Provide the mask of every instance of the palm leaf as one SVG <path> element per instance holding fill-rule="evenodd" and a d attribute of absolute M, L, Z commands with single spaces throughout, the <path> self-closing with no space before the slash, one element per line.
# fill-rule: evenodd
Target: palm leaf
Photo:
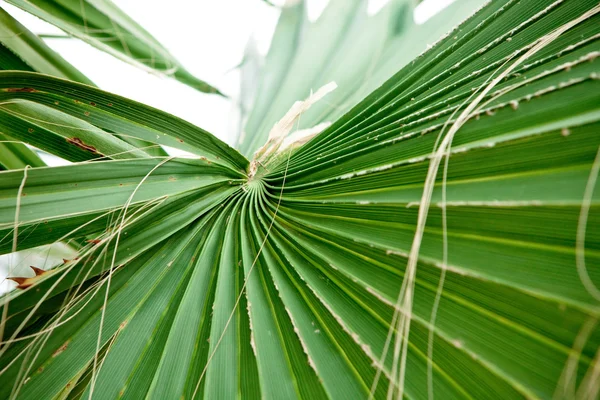
<path fill-rule="evenodd" d="M 0 43 L 1 59 L 0 69 L 7 70 L 18 70 L 35 71 L 45 73 L 62 78 L 76 81 L 91 85 L 93 84 L 89 79 L 43 42 L 38 36 L 34 34 L 16 20 L 8 13 L 3 9 L 0 8 Z"/>
<path fill-rule="evenodd" d="M 470 0 L 453 3 L 442 13 L 420 25 L 416 25 L 413 20 L 414 0 L 391 0 L 375 15 L 369 16 L 366 1 L 354 0 L 350 1 L 330 1 L 318 20 L 311 23 L 308 18 L 305 2 L 290 1 L 291 5 L 283 9 L 266 62 L 256 101 L 239 138 L 239 146 L 242 152 L 249 156 L 266 141 L 268 131 L 295 102 L 308 96 L 311 90 L 315 90 L 332 80 L 339 86 L 326 100 L 317 104 L 304 114 L 299 123 L 299 129 L 310 128 L 324 121 L 335 121 L 404 66 L 468 16 L 476 8 L 486 2 L 479 0 Z"/>
<path fill-rule="evenodd" d="M 333 124 L 303 146 L 292 146 L 251 162 L 204 131 L 167 114 L 88 86 L 27 72 L 0 72 L 0 95 L 25 107 L 47 107 L 56 118 L 90 125 L 90 139 L 100 147 L 105 133 L 116 143 L 120 133 L 193 152 L 201 158 L 186 159 L 150 157 L 141 150 L 136 158 L 112 159 L 108 146 L 103 159 L 53 168 L 37 168 L 0 172 L 0 250 L 4 253 L 69 239 L 84 241 L 78 256 L 39 276 L 20 280 L 21 288 L 3 297 L 6 314 L 0 360 L 2 398 L 316 398 L 597 398 L 600 337 L 600 193 L 594 184 L 600 167 L 599 6 L 592 0 L 558 2 L 498 0 L 488 3 L 422 55 L 404 65 L 370 95 L 332 120 Z M 279 83 L 269 85 L 274 108 L 286 109 L 273 100 L 293 93 Z M 50 151 L 59 132 L 40 134 Z M 275 116 L 259 94 L 254 107 Z M 311 91 L 299 83 L 293 99 L 303 98 Z M 351 7 L 346 3 L 333 1 L 329 7 Z M 283 71 L 273 79 L 282 83 Z M 344 93 L 360 93 L 342 86 Z"/>
<path fill-rule="evenodd" d="M 0 8 L 0 70 L 12 70 L 35 71 L 91 85 L 94 85 L 90 80 L 50 48 L 38 37 L 17 21 L 4 10 Z M 31 126 L 23 127 L 23 117 L 29 115 L 29 124 L 34 119 L 40 120 L 40 117 L 48 118 L 48 111 L 39 109 L 23 110 L 25 114 L 13 109 L 22 109 L 22 105 L 7 104 L 2 107 L 4 117 L 12 119 L 14 123 L 7 124 L 7 129 L 3 133 L 9 136 L 10 132 L 17 133 L 11 137 L 3 136 L 4 143 L 0 144 L 2 150 L 4 167 L 9 169 L 22 168 L 26 165 L 37 166 L 44 165 L 37 155 L 25 145 L 17 142 L 22 142 L 35 145 L 39 142 L 38 135 L 32 135 Z M 143 147 L 147 153 L 156 156 L 162 156 L 167 155 L 161 148 L 140 140 L 131 138 L 123 138 L 124 141 L 129 143 L 133 141 L 137 147 Z"/>
<path fill-rule="evenodd" d="M 45 165 L 38 155 L 34 152 L 18 141 L 13 140 L 10 138 L 0 133 L 0 168 L 5 169 L 20 169 L 24 168 L 28 165 L 34 167 L 40 167 Z"/>
<path fill-rule="evenodd" d="M 11 122 L 17 123 L 18 118 L 27 130 L 17 128 L 11 124 L 6 128 L 11 130 L 10 135 L 18 139 L 31 138 L 29 129 L 41 129 L 44 133 L 36 145 L 44 150 L 53 151 L 49 142 L 53 137 L 45 132 L 53 128 L 62 128 L 54 135 L 64 137 L 58 140 L 69 149 L 65 152 L 76 150 L 80 153 L 91 153 L 90 157 L 105 157 L 117 149 L 119 154 L 143 153 L 144 148 L 134 148 L 114 137 L 120 135 L 162 145 L 166 145 L 218 160 L 220 157 L 242 170 L 248 162 L 234 150 L 207 132 L 188 123 L 160 111 L 125 98 L 102 91 L 93 87 L 48 76 L 26 72 L 8 71 L 0 71 L 0 101 L 9 101 L 17 104 L 12 107 L 4 107 L 2 112 L 7 116 L 12 115 Z M 57 110 L 72 117 L 64 117 L 65 124 L 59 124 L 51 119 Z M 47 119 L 40 119 L 33 116 L 43 114 Z M 103 148 L 107 142 L 112 146 L 103 151 Z M 90 139 L 82 140 L 82 135 L 86 135 Z M 68 159 L 67 153 L 59 153 Z M 79 131 L 78 137 L 72 136 Z"/>
<path fill-rule="evenodd" d="M 69 34 L 83 41 L 122 60 L 146 70 L 175 78 L 181 82 L 202 92 L 211 93 L 220 93 L 217 89 L 202 81 L 191 74 L 151 35 L 109 0 L 9 0 L 10 3 L 56 26 Z"/>
<path fill-rule="evenodd" d="M 28 30 L 0 7 L 0 70 L 18 70 L 46 72 L 54 75 L 87 83 L 91 83 L 87 78 L 51 49 L 39 38 Z M 2 165 L 5 169 L 16 169 L 23 168 L 27 165 L 36 166 L 43 166 L 44 164 L 37 154 L 22 143 L 2 134 L 0 146 Z"/>

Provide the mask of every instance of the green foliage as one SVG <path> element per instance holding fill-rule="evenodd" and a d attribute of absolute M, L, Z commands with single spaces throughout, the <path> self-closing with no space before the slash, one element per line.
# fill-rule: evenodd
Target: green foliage
<path fill-rule="evenodd" d="M 160 43 L 132 19 L 109 0 L 9 0 L 8 2 L 60 28 L 68 34 L 80 39 L 97 48 L 123 60 L 144 69 L 172 77 L 202 92 L 219 94 L 218 90 L 190 74 Z"/>
<path fill-rule="evenodd" d="M 173 116 L 88 85 L 27 71 L 0 71 L 0 129 L 9 136 L 75 162 L 67 166 L 16 169 L 0 172 L 0 254 L 65 241 L 78 247 L 79 257 L 19 283 L 21 288 L 5 295 L 0 354 L 0 398 L 154 398 L 158 399 L 225 398 L 475 398 L 597 398 L 600 390 L 600 191 L 596 184 L 600 160 L 600 63 L 600 7 L 595 0 L 535 1 L 493 0 L 420 55 L 422 47 L 478 2 L 459 2 L 422 27 L 409 23 L 411 1 L 393 1 L 377 15 L 367 18 L 362 1 L 332 0 L 319 21 L 307 26 L 302 3 L 284 10 L 257 89 L 246 118 L 238 152 L 207 132 Z M 333 79 L 340 87 L 297 118 L 293 131 L 328 121 L 333 123 L 305 144 L 289 146 L 261 162 L 245 159 L 266 143 L 271 127 L 297 102 Z M 190 158 L 158 157 L 122 137 L 179 148 L 195 155 Z"/>

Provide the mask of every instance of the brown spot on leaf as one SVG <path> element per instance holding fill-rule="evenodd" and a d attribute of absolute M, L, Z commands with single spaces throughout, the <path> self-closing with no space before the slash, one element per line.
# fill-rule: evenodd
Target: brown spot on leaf
<path fill-rule="evenodd" d="M 86 242 L 91 244 L 96 245 L 102 242 L 101 241 L 100 239 L 89 239 L 91 240 L 86 240 Z"/>
<path fill-rule="evenodd" d="M 53 358 L 58 356 L 59 355 L 68 348 L 69 341 L 67 341 L 55 351 L 52 355 Z"/>
<path fill-rule="evenodd" d="M 180 143 L 184 143 L 185 142 L 181 139 L 177 138 L 177 139 Z"/>
<path fill-rule="evenodd" d="M 85 116 L 89 116 L 90 114 L 90 112 L 86 111 L 84 113 Z"/>
<path fill-rule="evenodd" d="M 106 104 L 110 107 L 111 107 L 114 105 L 111 103 Z"/>
<path fill-rule="evenodd" d="M 68 137 L 67 142 L 76 146 L 84 150 L 89 151 L 93 153 L 97 153 L 96 147 L 89 145 L 85 144 L 80 138 L 73 137 L 75 138 L 69 138 Z"/>
<path fill-rule="evenodd" d="M 21 92 L 30 93 L 37 92 L 37 90 L 33 88 L 28 87 L 25 87 L 21 88 L 8 88 L 7 91 L 10 92 Z"/>
<path fill-rule="evenodd" d="M 88 103 L 92 106 L 96 106 L 96 104 L 97 103 L 93 102 Z"/>
<path fill-rule="evenodd" d="M 28 132 L 30 133 L 34 133 L 34 129 L 32 128 L 28 128 Z"/>

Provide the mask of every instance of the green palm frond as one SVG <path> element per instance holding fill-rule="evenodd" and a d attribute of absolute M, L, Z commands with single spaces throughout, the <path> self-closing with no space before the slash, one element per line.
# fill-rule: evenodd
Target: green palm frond
<path fill-rule="evenodd" d="M 152 72 L 172 77 L 185 84 L 202 92 L 211 93 L 220 93 L 217 89 L 192 75 L 151 35 L 119 8 L 111 0 L 9 0 L 8 2 L 56 26 L 71 35 L 109 54 L 138 67 Z"/>
<path fill-rule="evenodd" d="M 31 32 L 0 7 L 0 70 L 17 70 L 38 72 L 90 85 L 94 85 L 89 79 L 49 47 L 36 35 Z M 13 119 L 13 123 L 5 123 L 0 146 L 0 153 L 3 166 L 7 169 L 23 168 L 26 164 L 35 167 L 45 165 L 37 154 L 19 141 L 34 145 L 39 141 L 36 135 L 32 135 L 29 131 L 30 127 L 23 129 L 22 123 L 29 115 L 29 123 L 33 119 L 38 121 L 49 118 L 47 110 L 23 110 L 22 105 L 9 104 L 2 104 L 2 110 L 9 112 L 2 118 Z M 161 148 L 135 138 L 122 137 L 124 141 L 143 148 L 149 154 L 155 156 L 165 156 L 166 154 Z M 64 129 L 65 123 L 56 125 Z M 53 123 L 61 122 L 60 118 Z M 9 136 L 13 133 L 14 137 Z"/>
<path fill-rule="evenodd" d="M 40 167 L 45 165 L 44 163 L 35 152 L 31 150 L 21 142 L 15 140 L 0 133 L 0 169 L 20 169 L 24 168 L 28 165 L 32 167 Z"/>
<path fill-rule="evenodd" d="M 76 242 L 80 254 L 51 270 L 18 280 L 20 288 L 5 295 L 0 354 L 0 398 L 188 399 L 197 398 L 371 398 L 541 398 L 597 399 L 600 389 L 600 191 L 596 184 L 600 161 L 600 7 L 594 0 L 536 1 L 496 0 L 487 3 L 423 54 L 408 48 L 411 33 L 433 30 L 438 25 L 414 26 L 392 39 L 383 20 L 412 2 L 396 1 L 372 18 L 356 13 L 365 2 L 332 1 L 319 21 L 299 33 L 304 6 L 285 7 L 246 126 L 239 150 L 248 156 L 265 143 L 271 128 L 293 104 L 334 79 L 339 87 L 298 118 L 294 131 L 328 121 L 333 123 L 304 145 L 294 144 L 268 154 L 264 146 L 251 161 L 207 132 L 173 116 L 90 86 L 32 72 L 0 71 L 0 100 L 14 105 L 1 110 L 0 127 L 23 141 L 29 128 L 39 132 L 35 146 L 75 162 L 69 166 L 29 168 L 0 172 L 0 254 L 60 242 Z M 122 140 L 124 136 L 190 151 L 194 158 L 156 157 Z M 319 55 L 309 57 L 301 39 L 326 32 Z M 353 49 L 348 39 L 359 40 L 359 20 L 372 44 Z M 373 59 L 378 71 L 357 83 Z M 340 68 L 356 57 L 357 70 Z"/>
<path fill-rule="evenodd" d="M 101 157 L 115 153 L 119 155 L 134 153 L 144 153 L 144 148 L 137 149 L 118 139 L 118 136 L 129 137 L 172 147 L 215 158 L 220 156 L 239 168 L 245 168 L 247 161 L 234 150 L 202 129 L 168 114 L 125 98 L 101 91 L 93 87 L 44 75 L 13 71 L 0 71 L 0 101 L 6 101 L 11 106 L 5 106 L 0 110 L 11 123 L 6 125 L 7 133 L 14 138 L 31 142 L 43 150 L 54 151 L 63 158 L 70 159 L 69 153 L 77 152 L 81 157 L 90 158 Z M 62 125 L 52 119 L 58 112 L 68 115 L 62 118 L 66 122 Z M 65 148 L 64 152 L 53 149 L 51 141 L 57 141 Z M 29 129 L 40 130 L 45 133 L 35 138 Z M 52 129 L 57 130 L 52 134 L 48 134 Z"/>
<path fill-rule="evenodd" d="M 377 14 L 370 16 L 367 9 L 368 2 L 360 0 L 330 1 L 320 17 L 314 22 L 309 21 L 305 3 L 301 1 L 290 1 L 288 6 L 283 9 L 266 62 L 257 97 L 253 108 L 239 138 L 239 145 L 241 152 L 250 157 L 266 140 L 268 131 L 295 102 L 308 96 L 311 89 L 315 90 L 332 80 L 340 87 L 324 101 L 317 104 L 303 115 L 299 124 L 299 129 L 306 129 L 325 121 L 334 122 L 403 67 L 467 17 L 477 8 L 484 4 L 485 0 L 466 0 L 453 3 L 440 14 L 420 25 L 413 21 L 414 0 L 391 0 Z"/>
<path fill-rule="evenodd" d="M 59 77 L 91 85 L 94 85 L 89 79 L 43 42 L 38 36 L 34 34 L 16 20 L 8 13 L 4 9 L 0 8 L 0 69 L 5 70 L 23 70 L 40 72 Z"/>

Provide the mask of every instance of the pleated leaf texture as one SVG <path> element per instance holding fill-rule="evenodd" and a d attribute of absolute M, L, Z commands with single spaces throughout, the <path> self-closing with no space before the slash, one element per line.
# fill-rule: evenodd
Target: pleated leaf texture
<path fill-rule="evenodd" d="M 596 183 L 600 165 L 600 7 L 596 0 L 492 0 L 421 54 L 388 62 L 399 67 L 391 77 L 378 67 L 372 70 L 376 85 L 363 94 L 367 55 L 346 53 L 327 59 L 351 26 L 332 39 L 321 32 L 326 52 L 313 62 L 329 62 L 328 72 L 303 72 L 305 46 L 286 48 L 283 35 L 299 27 L 290 7 L 285 9 L 248 114 L 238 152 L 209 133 L 172 115 L 81 83 L 28 71 L 0 71 L 0 126 L 2 133 L 73 162 L 67 166 L 24 168 L 0 172 L 0 250 L 3 254 L 62 241 L 78 248 L 78 256 L 36 276 L 19 279 L 19 288 L 3 296 L 0 360 L 0 398 L 37 399 L 201 399 L 363 399 L 509 399 L 598 399 L 600 382 L 600 189 Z M 332 123 L 305 144 L 280 148 L 264 161 L 251 155 L 265 143 L 271 128 L 297 100 L 303 100 L 331 79 L 340 86 L 298 119 L 293 131 L 327 121 Z M 181 158 L 153 155 L 134 140 L 186 150 L 196 156 Z M 411 39 L 387 41 L 377 60 L 392 60 Z M 354 2 L 332 1 L 329 7 L 347 7 Z"/>

